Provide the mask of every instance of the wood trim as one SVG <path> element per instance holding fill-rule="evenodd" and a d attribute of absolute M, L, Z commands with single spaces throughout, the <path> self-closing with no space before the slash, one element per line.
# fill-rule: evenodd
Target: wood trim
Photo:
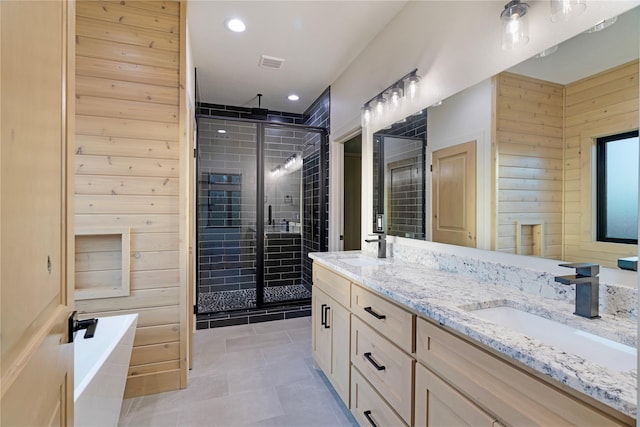
<path fill-rule="evenodd" d="M 497 244 L 499 224 L 498 217 L 497 193 L 499 188 L 498 173 L 498 147 L 499 141 L 497 129 L 496 105 L 497 105 L 499 93 L 498 84 L 498 76 L 492 76 L 491 81 L 491 158 L 490 171 L 491 177 L 490 206 L 491 223 L 490 242 L 490 250 L 494 251 L 497 250 Z"/>
<path fill-rule="evenodd" d="M 189 298 L 189 287 L 192 285 L 189 280 L 189 256 L 192 246 L 190 225 L 192 188 L 190 181 L 192 176 L 190 167 L 192 155 L 192 148 L 191 135 L 189 135 L 189 125 L 188 92 L 186 88 L 187 62 L 187 36 L 186 31 L 187 1 L 181 1 L 179 5 L 180 9 L 179 26 L 180 35 L 179 82 L 179 137 L 181 152 L 179 165 L 180 187 L 179 233 L 180 237 L 179 254 L 180 276 L 180 303 L 181 309 L 180 332 L 180 388 L 187 388 L 187 371 L 189 367 L 189 350 L 191 338 L 189 325 L 191 320 L 189 313 L 193 310 Z"/>

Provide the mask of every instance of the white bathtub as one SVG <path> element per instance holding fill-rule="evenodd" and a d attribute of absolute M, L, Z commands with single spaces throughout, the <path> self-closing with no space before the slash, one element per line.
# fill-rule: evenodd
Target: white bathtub
<path fill-rule="evenodd" d="M 120 413 L 138 316 L 137 314 L 125 315 L 99 318 L 94 337 L 89 339 L 84 339 L 85 330 L 78 331 L 74 340 L 74 383 L 75 427 L 102 426 L 117 426 Z"/>

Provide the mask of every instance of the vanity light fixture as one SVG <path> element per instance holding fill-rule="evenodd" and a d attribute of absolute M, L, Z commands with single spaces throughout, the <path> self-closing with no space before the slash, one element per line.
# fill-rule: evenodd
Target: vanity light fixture
<path fill-rule="evenodd" d="M 225 21 L 225 25 L 230 31 L 235 32 L 243 32 L 246 30 L 246 26 L 243 21 L 237 18 L 230 18 Z"/>
<path fill-rule="evenodd" d="M 394 110 L 398 108 L 402 99 L 406 95 L 413 100 L 417 92 L 418 85 L 420 78 L 417 74 L 417 69 L 414 69 L 376 95 L 365 103 L 361 109 L 362 115 L 362 121 L 364 125 L 368 125 L 374 116 L 381 117 L 386 113 L 387 109 Z"/>
<path fill-rule="evenodd" d="M 528 27 L 528 20 L 527 13 L 529 5 L 519 0 L 513 0 L 506 4 L 500 15 L 502 23 L 502 49 L 507 50 L 527 44 L 529 40 Z"/>
<path fill-rule="evenodd" d="M 586 8 L 586 0 L 550 0 L 551 16 L 551 21 L 554 22 L 564 21 L 565 22 L 569 20 L 573 17 L 580 15 Z"/>
<path fill-rule="evenodd" d="M 617 16 L 613 16 L 615 17 L 604 19 L 596 24 L 596 25 L 592 27 L 585 31 L 583 32 L 586 33 L 592 33 L 601 31 L 613 25 L 617 20 Z"/>

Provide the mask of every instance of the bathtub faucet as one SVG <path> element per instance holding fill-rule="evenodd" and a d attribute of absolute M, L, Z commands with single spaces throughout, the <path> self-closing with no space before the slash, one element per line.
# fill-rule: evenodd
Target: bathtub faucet
<path fill-rule="evenodd" d="M 76 332 L 83 329 L 86 329 L 84 339 L 94 338 L 94 336 L 98 321 L 97 318 L 82 320 L 77 320 L 77 311 L 74 311 L 69 318 L 68 323 L 69 343 L 73 342 Z"/>

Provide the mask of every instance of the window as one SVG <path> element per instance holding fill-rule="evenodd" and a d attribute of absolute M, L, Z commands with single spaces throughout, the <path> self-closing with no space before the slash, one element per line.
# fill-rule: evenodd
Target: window
<path fill-rule="evenodd" d="M 638 191 L 639 157 L 639 144 L 638 131 L 624 133 L 598 138 L 596 143 L 597 195 L 597 241 L 633 244 L 638 244 Z"/>

